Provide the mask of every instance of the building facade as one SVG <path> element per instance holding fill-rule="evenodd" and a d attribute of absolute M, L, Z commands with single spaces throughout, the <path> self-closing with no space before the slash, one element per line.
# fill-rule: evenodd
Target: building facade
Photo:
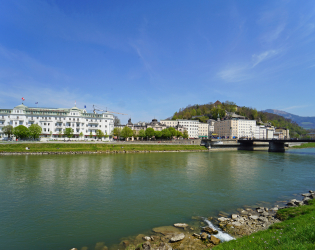
<path fill-rule="evenodd" d="M 235 119 L 229 119 L 227 120 L 220 120 L 215 122 L 214 125 L 214 131 L 213 135 L 226 138 L 254 138 L 255 134 L 256 125 L 256 121 L 255 120 Z"/>
<path fill-rule="evenodd" d="M 2 128 L 7 125 L 11 125 L 14 127 L 21 125 L 28 127 L 34 124 L 38 124 L 42 129 L 41 138 L 49 138 L 59 140 L 63 140 L 62 135 L 66 128 L 72 128 L 74 132 L 73 138 L 90 139 L 96 139 L 96 130 L 101 130 L 106 135 L 110 135 L 114 127 L 114 115 L 108 112 L 105 112 L 101 114 L 93 113 L 87 113 L 85 109 L 80 109 L 76 107 L 70 108 L 30 108 L 22 104 L 12 109 L 0 109 L 0 134 L 1 138 L 5 138 Z M 109 140 L 108 136 L 105 140 Z M 81 138 L 79 134 L 83 135 Z"/>
<path fill-rule="evenodd" d="M 201 137 L 207 138 L 209 134 L 209 124 L 207 123 L 201 123 L 197 120 L 192 120 L 178 119 L 176 120 L 161 120 L 160 122 L 165 125 L 171 127 L 181 126 L 185 128 L 185 130 L 187 130 L 189 139 L 190 138 L 203 138 Z"/>

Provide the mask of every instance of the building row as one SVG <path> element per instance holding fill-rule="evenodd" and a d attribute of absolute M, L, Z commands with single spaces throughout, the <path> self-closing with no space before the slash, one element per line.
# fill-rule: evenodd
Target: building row
<path fill-rule="evenodd" d="M 48 108 L 28 107 L 22 104 L 12 109 L 0 109 L 0 137 L 5 138 L 2 128 L 7 125 L 11 125 L 14 127 L 21 125 L 28 127 L 35 123 L 42 127 L 42 138 L 60 139 L 66 128 L 72 128 L 74 132 L 73 138 L 94 139 L 97 137 L 97 130 L 101 130 L 104 134 L 110 136 L 102 138 L 102 140 L 111 140 L 111 135 L 114 128 L 114 115 L 109 112 L 97 113 L 89 113 L 84 109 L 80 109 L 76 107 L 70 108 Z M 132 123 L 130 118 L 126 125 L 115 125 L 120 128 L 127 126 L 137 133 L 141 130 L 145 130 L 152 127 L 155 131 L 161 131 L 166 128 L 172 127 L 181 132 L 188 131 L 188 138 L 207 138 L 211 137 L 232 138 L 273 139 L 271 138 L 282 139 L 290 138 L 288 129 L 276 129 L 270 125 L 257 125 L 256 120 L 248 120 L 241 116 L 231 114 L 229 119 L 217 120 L 209 119 L 206 123 L 202 123 L 197 120 L 187 120 L 183 119 L 171 120 L 161 120 L 153 119 L 148 123 L 142 122 Z"/>
<path fill-rule="evenodd" d="M 64 132 L 66 128 L 72 128 L 74 133 L 73 138 L 82 138 L 87 139 L 96 138 L 96 131 L 101 130 L 106 135 L 110 135 L 114 127 L 114 115 L 108 112 L 104 112 L 100 114 L 94 113 L 89 113 L 84 109 L 80 109 L 76 107 L 70 108 L 46 108 L 28 107 L 22 104 L 12 109 L 0 109 L 0 134 L 1 138 L 6 138 L 2 129 L 4 126 L 11 125 L 14 127 L 21 125 L 28 127 L 35 123 L 42 127 L 42 138 L 48 137 L 52 139 L 64 139 L 60 137 Z M 105 140 L 109 140 L 109 137 L 102 139 Z"/>
<path fill-rule="evenodd" d="M 213 121 L 212 119 L 213 125 L 213 132 L 211 136 L 226 138 L 235 138 L 258 139 L 289 139 L 290 137 L 288 129 L 276 128 L 270 125 L 271 124 L 263 125 L 257 124 L 256 120 L 250 120 L 235 118 L 230 119 Z"/>

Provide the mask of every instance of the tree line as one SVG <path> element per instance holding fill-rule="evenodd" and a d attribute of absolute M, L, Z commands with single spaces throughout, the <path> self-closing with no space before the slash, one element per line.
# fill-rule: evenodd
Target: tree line
<path fill-rule="evenodd" d="M 42 134 L 42 128 L 37 124 L 33 124 L 29 127 L 27 127 L 23 125 L 19 125 L 19 126 L 13 128 L 13 126 L 12 125 L 8 125 L 3 127 L 2 130 L 7 137 L 10 138 L 13 134 L 16 138 L 21 139 L 26 139 L 31 138 L 35 140 L 36 139 Z M 74 130 L 71 128 L 66 128 L 63 133 L 59 130 L 59 138 L 63 136 L 68 138 L 72 138 L 74 135 Z M 100 139 L 104 137 L 105 138 L 109 137 L 106 132 L 100 131 L 102 130 L 97 130 L 96 133 L 96 137 Z M 83 137 L 84 136 L 83 132 L 81 132 L 78 136 Z M 92 133 L 91 131 L 89 137 L 91 138 L 93 137 Z M 50 135 L 52 135 L 52 131 L 51 130 Z"/>
<path fill-rule="evenodd" d="M 146 130 L 142 129 L 137 132 L 136 130 L 132 130 L 130 127 L 126 126 L 123 128 L 117 128 L 117 127 L 113 129 L 112 134 L 113 136 L 117 136 L 117 138 L 123 137 L 124 139 L 132 137 L 138 137 L 142 139 L 144 138 L 148 138 L 150 139 L 154 138 L 159 139 L 161 138 L 166 139 L 170 139 L 175 137 L 179 138 L 180 137 L 184 138 L 188 138 L 188 133 L 189 132 L 185 131 L 182 133 L 174 128 L 173 127 L 167 128 L 164 129 L 160 131 L 156 131 L 152 128 L 147 128 Z"/>

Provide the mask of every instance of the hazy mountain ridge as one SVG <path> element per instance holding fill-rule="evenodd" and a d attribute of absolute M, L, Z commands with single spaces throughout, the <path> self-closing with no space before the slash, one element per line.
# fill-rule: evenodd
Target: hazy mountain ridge
<path fill-rule="evenodd" d="M 267 109 L 262 111 L 262 112 L 266 112 L 279 115 L 287 119 L 290 119 L 295 122 L 300 126 L 306 129 L 308 129 L 315 128 L 315 117 L 305 117 L 292 114 L 284 111 L 273 109 Z"/>

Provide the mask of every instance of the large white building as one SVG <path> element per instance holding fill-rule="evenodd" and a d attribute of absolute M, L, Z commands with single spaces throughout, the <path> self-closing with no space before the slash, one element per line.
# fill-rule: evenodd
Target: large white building
<path fill-rule="evenodd" d="M 227 120 L 220 120 L 215 122 L 214 125 L 214 132 L 213 134 L 220 137 L 231 138 L 254 138 L 256 129 L 256 120 L 235 119 L 231 119 Z"/>
<path fill-rule="evenodd" d="M 76 107 L 70 108 L 30 108 L 22 104 L 12 109 L 0 109 L 0 134 L 1 138 L 5 137 L 2 128 L 7 125 L 11 125 L 14 127 L 21 125 L 28 127 L 33 124 L 37 124 L 42 127 L 42 133 L 41 138 L 62 139 L 61 136 L 66 128 L 72 128 L 74 132 L 74 138 L 80 138 L 80 134 L 82 133 L 84 139 L 96 138 L 96 131 L 100 130 L 105 134 L 110 135 L 114 127 L 114 118 L 113 114 L 106 112 L 101 114 L 95 113 L 87 113 L 85 109 L 80 109 Z M 105 139 L 109 141 L 109 138 Z"/>
<path fill-rule="evenodd" d="M 170 127 L 174 127 L 178 125 L 183 126 L 188 133 L 188 137 L 191 138 L 200 138 L 205 137 L 203 138 L 208 138 L 209 132 L 209 124 L 205 123 L 201 123 L 197 120 L 190 120 L 182 119 L 178 119 L 176 120 L 161 120 L 160 123 L 165 124 L 165 125 Z"/>

